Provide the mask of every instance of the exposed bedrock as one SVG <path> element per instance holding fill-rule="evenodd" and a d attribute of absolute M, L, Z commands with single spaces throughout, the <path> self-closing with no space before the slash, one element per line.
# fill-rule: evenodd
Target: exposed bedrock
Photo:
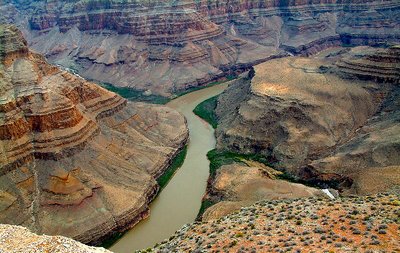
<path fill-rule="evenodd" d="M 202 216 L 202 220 L 205 221 L 222 217 L 240 209 L 241 207 L 248 206 L 258 201 L 265 200 L 289 199 L 302 198 L 314 196 L 324 197 L 324 194 L 318 189 L 299 184 L 277 179 L 276 176 L 279 172 L 267 166 L 256 162 L 246 161 L 247 164 L 233 164 L 225 165 L 218 169 L 214 179 L 213 177 L 207 189 L 206 199 L 216 204 L 208 208 Z"/>
<path fill-rule="evenodd" d="M 91 247 L 78 242 L 72 239 L 60 236 L 56 236 L 38 235 L 31 232 L 27 229 L 20 226 L 7 225 L 1 224 L 0 227 L 0 238 L 1 242 L 0 246 L 0 250 L 11 253 L 24 252 L 46 252 L 69 253 L 112 253 L 104 248 Z"/>
<path fill-rule="evenodd" d="M 331 185 L 350 192 L 361 193 L 371 193 L 388 189 L 400 183 L 399 171 L 400 165 L 399 91 L 399 76 L 400 56 L 398 47 L 376 49 L 365 47 L 329 50 L 311 58 L 291 57 L 274 60 L 255 66 L 255 75 L 252 80 L 240 79 L 220 96 L 216 111 L 219 118 L 219 125 L 216 132 L 218 148 L 223 148 L 242 153 L 258 153 L 269 157 L 276 167 L 287 170 L 305 180 L 324 185 Z"/>
<path fill-rule="evenodd" d="M 29 51 L 21 33 L 13 27 L 2 25 L 0 31 L 0 223 L 17 224 L 27 227 L 38 233 L 67 236 L 85 243 L 96 243 L 116 231 L 127 229 L 147 215 L 149 203 L 157 192 L 158 186 L 155 180 L 169 165 L 174 156 L 187 143 L 188 131 L 184 117 L 174 110 L 161 106 L 128 102 L 119 96 L 81 78 L 48 64 L 42 56 Z"/>
<path fill-rule="evenodd" d="M 125 0 L 121 1 L 26 1 L 22 4 L 17 1 L 6 1 L 0 7 L 1 12 L 8 13 L 0 21 L 16 23 L 24 30 L 31 47 L 43 54 L 51 61 L 76 70 L 84 77 L 121 86 L 130 86 L 143 91 L 148 90 L 165 96 L 215 80 L 234 71 L 241 71 L 251 66 L 281 54 L 285 51 L 296 54 L 311 55 L 327 47 L 344 44 L 378 44 L 382 42 L 399 41 L 400 35 L 400 26 L 398 18 L 400 7 L 399 1 L 352 1 L 344 3 L 340 1 L 269 1 L 240 0 L 234 1 L 153 1 L 149 2 Z"/>

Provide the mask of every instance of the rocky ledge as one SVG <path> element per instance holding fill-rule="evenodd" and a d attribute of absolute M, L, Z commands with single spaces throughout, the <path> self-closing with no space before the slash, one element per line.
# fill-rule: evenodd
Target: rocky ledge
<path fill-rule="evenodd" d="M 18 24 L 24 31 L 32 48 L 46 56 L 50 61 L 78 71 L 84 77 L 124 87 L 128 86 L 136 89 L 166 96 L 218 79 L 225 75 L 230 75 L 273 57 L 281 56 L 283 51 L 295 54 L 312 54 L 328 47 L 344 44 L 358 45 L 377 44 L 390 41 L 398 42 L 400 38 L 400 26 L 398 18 L 400 7 L 399 2 L 394 0 L 376 1 L 367 0 L 359 1 L 275 1 L 265 0 L 217 1 L 213 0 L 155 1 L 110 0 L 74 1 L 57 0 L 53 1 L 5 1 L 0 5 L 0 22 Z"/>
<path fill-rule="evenodd" d="M 400 250 L 400 201 L 398 193 L 382 194 L 363 197 L 355 196 L 331 200 L 320 198 L 314 198 L 283 200 L 265 200 L 248 207 L 244 207 L 235 213 L 218 219 L 205 222 L 198 222 L 186 225 L 169 238 L 154 248 L 152 252 L 377 252 L 386 251 L 395 252 Z"/>
<path fill-rule="evenodd" d="M 19 226 L 7 225 L 0 224 L 0 252 L 16 253 L 21 252 L 41 252 L 64 253 L 112 253 L 104 248 L 91 247 L 80 243 L 68 238 L 60 236 L 55 236 L 37 235 L 31 232 L 27 229 Z"/>
<path fill-rule="evenodd" d="M 148 215 L 148 205 L 157 192 L 158 186 L 155 179 L 168 167 L 174 157 L 186 143 L 188 136 L 188 131 L 184 117 L 179 113 L 167 107 L 138 103 L 130 103 L 119 96 L 81 78 L 48 64 L 43 57 L 28 50 L 26 41 L 15 27 L 0 25 L 0 203 L 0 223 L 16 224 L 25 226 L 37 233 L 68 236 L 85 243 L 97 243 L 114 232 L 127 229 Z"/>
<path fill-rule="evenodd" d="M 399 172 L 400 166 L 400 135 L 399 112 L 400 90 L 398 84 L 400 60 L 400 51 L 396 45 L 392 47 L 376 49 L 363 47 L 350 49 L 337 48 L 325 51 L 311 58 L 291 57 L 274 60 L 255 66 L 254 77 L 240 79 L 228 88 L 219 98 L 216 111 L 219 123 L 216 131 L 218 148 L 230 150 L 237 153 L 261 154 L 269 159 L 276 169 L 288 171 L 300 179 L 325 187 L 334 187 L 346 193 L 355 193 L 364 194 L 381 192 L 400 184 Z"/>

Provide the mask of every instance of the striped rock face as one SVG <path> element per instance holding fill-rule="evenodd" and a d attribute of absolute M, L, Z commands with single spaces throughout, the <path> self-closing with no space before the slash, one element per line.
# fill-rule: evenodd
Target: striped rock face
<path fill-rule="evenodd" d="M 5 15 L 0 18 L 0 22 L 19 24 L 27 35 L 30 46 L 47 57 L 51 61 L 67 67 L 73 67 L 84 77 L 124 87 L 128 86 L 143 91 L 149 90 L 156 94 L 167 96 L 247 69 L 251 66 L 286 52 L 306 55 L 313 54 L 325 48 L 341 44 L 354 45 L 374 44 L 391 41 L 400 41 L 399 8 L 399 2 L 394 0 L 378 1 L 369 0 L 351 1 L 321 0 L 309 1 L 236 0 L 232 1 L 211 0 L 151 1 L 114 0 L 104 1 L 58 1 L 24 1 L 23 6 L 14 0 L 0 6 L 0 11 Z"/>
<path fill-rule="evenodd" d="M 0 218 L 0 223 L 22 224 L 36 232 L 65 235 L 87 243 L 95 243 L 108 235 L 114 230 L 123 230 L 137 222 L 147 214 L 149 201 L 153 198 L 158 189 L 155 179 L 167 168 L 171 160 L 186 142 L 188 133 L 184 118 L 177 112 L 162 106 L 129 103 L 121 97 L 81 78 L 48 64 L 43 57 L 28 50 L 26 42 L 19 31 L 13 27 L 1 25 L 0 30 Z"/>

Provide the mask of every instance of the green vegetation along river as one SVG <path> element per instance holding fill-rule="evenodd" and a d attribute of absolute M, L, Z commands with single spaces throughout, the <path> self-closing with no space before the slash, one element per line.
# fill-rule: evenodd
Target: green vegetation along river
<path fill-rule="evenodd" d="M 206 155 L 208 151 L 215 147 L 214 128 L 194 114 L 193 110 L 199 103 L 220 93 L 227 87 L 228 83 L 223 83 L 187 94 L 179 97 L 171 101 L 166 105 L 181 112 L 187 119 L 190 132 L 190 141 L 187 150 L 186 158 L 182 166 L 154 201 L 150 204 L 150 217 L 142 221 L 136 226 L 128 232 L 109 249 L 117 253 L 130 253 L 136 250 L 151 247 L 157 243 L 168 238 L 177 230 L 181 228 L 184 224 L 193 222 L 197 215 L 201 205 L 201 200 L 206 188 L 207 181 L 209 174 L 209 162 Z"/>

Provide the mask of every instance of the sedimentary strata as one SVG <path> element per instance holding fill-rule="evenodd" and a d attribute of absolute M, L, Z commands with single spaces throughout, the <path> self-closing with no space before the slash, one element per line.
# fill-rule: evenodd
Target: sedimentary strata
<path fill-rule="evenodd" d="M 317 171 L 325 174 L 336 173 L 343 175 L 349 175 L 354 181 L 350 191 L 361 194 L 374 193 L 399 185 L 400 181 L 400 93 L 399 85 L 400 81 L 400 49 L 395 46 L 388 49 L 374 49 L 362 47 L 353 49 L 350 54 L 336 63 L 337 72 L 344 78 L 351 80 L 355 78 L 363 80 L 372 80 L 377 83 L 378 87 L 373 93 L 378 101 L 382 101 L 379 105 L 375 114 L 364 124 L 351 135 L 349 140 L 339 145 L 329 154 L 313 161 L 302 169 L 308 177 L 307 173 Z"/>
<path fill-rule="evenodd" d="M 220 96 L 216 112 L 219 117 L 217 132 L 218 147 L 241 153 L 254 153 L 266 155 L 277 169 L 286 169 L 300 178 L 321 185 L 330 185 L 346 191 L 367 194 L 389 189 L 399 184 L 400 147 L 398 70 L 400 65 L 400 52 L 397 46 L 392 47 L 377 49 L 362 47 L 351 49 L 340 49 L 328 50 L 312 58 L 290 57 L 266 62 L 255 67 L 255 75 L 252 79 L 246 78 L 239 80 Z"/>
<path fill-rule="evenodd" d="M 390 41 L 400 41 L 400 26 L 398 18 L 400 7 L 399 2 L 391 0 L 381 1 L 366 0 L 362 1 L 257 1 L 251 0 L 229 1 L 194 1 L 190 0 L 176 1 L 97 1 L 58 1 L 5 1 L 0 7 L 1 13 L 5 13 L 0 22 L 14 23 L 19 25 L 28 37 L 29 45 L 52 61 L 75 70 L 85 77 L 122 86 L 126 86 L 167 96 L 185 89 L 218 79 L 227 74 L 234 74 L 262 61 L 281 54 L 285 51 L 295 54 L 309 55 L 328 47 L 344 44 L 377 44 Z"/>
<path fill-rule="evenodd" d="M 19 31 L 11 26 L 0 26 L 0 191 L 0 223 L 16 224 L 25 226 L 37 233 L 68 236 L 85 243 L 96 243 L 113 232 L 126 229 L 133 225 L 148 214 L 148 204 L 156 194 L 158 186 L 155 180 L 168 166 L 175 155 L 185 144 L 188 137 L 188 132 L 185 119 L 180 113 L 166 107 L 139 103 L 131 103 L 117 95 L 47 63 L 43 57 L 28 50 L 26 42 Z"/>

